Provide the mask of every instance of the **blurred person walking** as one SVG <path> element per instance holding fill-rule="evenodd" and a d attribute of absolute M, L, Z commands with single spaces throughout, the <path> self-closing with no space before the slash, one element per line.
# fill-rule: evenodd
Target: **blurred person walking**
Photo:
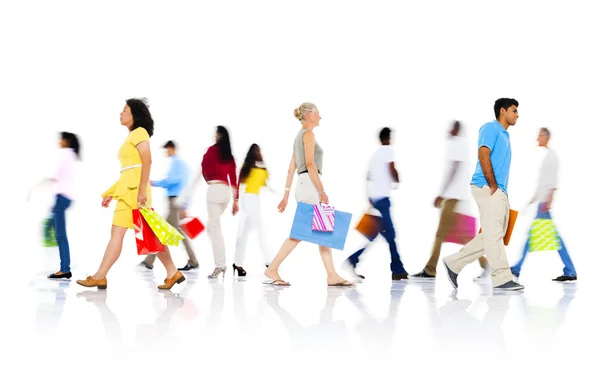
<path fill-rule="evenodd" d="M 554 193 L 558 187 L 558 173 L 559 163 L 558 156 L 554 150 L 548 147 L 548 145 L 551 135 L 549 129 L 544 127 L 540 129 L 537 140 L 539 146 L 546 150 L 546 154 L 540 169 L 537 190 L 535 195 L 532 199 L 529 204 L 538 203 L 536 219 L 552 219 L 550 212 L 554 198 Z M 558 252 L 564 266 L 562 275 L 552 279 L 559 282 L 572 281 L 577 280 L 577 274 L 574 266 L 567 249 L 561 237 L 557 234 L 560 245 Z M 519 278 L 521 269 L 530 247 L 530 239 L 528 238 L 523 249 L 522 255 L 520 259 L 515 265 L 510 268 L 513 275 Z"/>
<path fill-rule="evenodd" d="M 226 252 L 220 219 L 233 196 L 232 214 L 236 215 L 239 211 L 237 186 L 236 165 L 232 152 L 229 133 L 225 126 L 216 126 L 215 143 L 205 152 L 201 164 L 201 169 L 189 190 L 191 191 L 184 196 L 184 208 L 189 205 L 189 197 L 199 181 L 203 178 L 208 183 L 207 198 L 208 219 L 207 230 L 212 245 L 215 268 L 208 278 L 217 279 L 220 275 L 224 276 L 226 269 Z"/>
<path fill-rule="evenodd" d="M 239 174 L 238 189 L 244 183 L 245 189 L 241 202 L 242 219 L 240 220 L 233 267 L 234 273 L 237 272 L 238 276 L 246 276 L 247 272 L 243 268 L 248 238 L 250 231 L 257 230 L 259 245 L 262 251 L 265 266 L 268 267 L 272 258 L 269 251 L 264 224 L 262 219 L 259 194 L 262 187 L 268 187 L 267 182 L 269 174 L 264 163 L 262 154 L 260 148 L 257 144 L 252 144 L 245 158 Z"/>
<path fill-rule="evenodd" d="M 395 239 L 396 233 L 390 211 L 391 205 L 390 197 L 394 183 L 400 183 L 399 175 L 394 163 L 394 152 L 391 146 L 391 128 L 385 127 L 380 130 L 379 137 L 381 145 L 370 159 L 367 178 L 368 184 L 370 182 L 368 198 L 370 204 L 381 214 L 379 234 L 384 237 L 389 246 L 391 260 L 390 267 L 392 274 L 392 280 L 398 280 L 407 279 L 408 275 L 404 267 L 397 249 L 397 245 Z M 364 279 L 364 276 L 356 273 L 355 269 L 359 262 L 360 257 L 372 241 L 371 239 L 367 245 L 353 254 L 346 260 L 355 276 Z"/>
<path fill-rule="evenodd" d="M 52 210 L 52 214 L 51 221 L 46 226 L 48 233 L 50 226 L 54 228 L 55 237 L 58 245 L 60 260 L 60 269 L 55 273 L 49 275 L 48 278 L 53 279 L 72 278 L 70 263 L 70 248 L 66 228 L 66 217 L 65 213 L 72 203 L 75 193 L 76 166 L 77 161 L 81 159 L 80 154 L 80 145 L 79 138 L 75 134 L 68 132 L 61 132 L 59 140 L 59 159 L 58 166 L 53 177 L 44 181 L 50 181 L 54 184 L 55 200 L 55 204 Z"/>
<path fill-rule="evenodd" d="M 460 121 L 454 121 L 450 129 L 446 142 L 446 166 L 439 195 L 434 199 L 434 207 L 441 208 L 440 218 L 430 257 L 423 270 L 416 274 L 408 276 L 412 280 L 435 280 L 437 272 L 437 267 L 440 256 L 442 244 L 451 231 L 457 226 L 457 216 L 456 209 L 458 204 L 469 199 L 468 191 L 470 178 L 468 162 L 469 158 L 468 149 L 468 139 L 463 135 Z M 479 262 L 485 273 L 478 278 L 489 278 L 489 265 L 483 256 L 479 258 Z"/>
<path fill-rule="evenodd" d="M 169 141 L 162 147 L 166 150 L 166 154 L 171 160 L 171 165 L 166 178 L 159 181 L 150 181 L 151 186 L 167 189 L 169 210 L 166 221 L 183 234 L 183 232 L 179 226 L 180 220 L 180 207 L 177 200 L 184 188 L 188 185 L 189 175 L 189 170 L 186 164 L 177 152 L 177 147 L 173 141 Z M 188 261 L 186 265 L 178 270 L 185 271 L 198 268 L 199 264 L 188 237 L 182 241 L 188 256 Z M 140 263 L 148 269 L 153 269 L 153 265 L 156 259 L 156 254 L 150 254 Z"/>

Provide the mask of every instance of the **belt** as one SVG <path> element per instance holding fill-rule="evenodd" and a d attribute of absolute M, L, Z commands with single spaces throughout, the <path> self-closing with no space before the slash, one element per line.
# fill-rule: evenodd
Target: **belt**
<path fill-rule="evenodd" d="M 298 175 L 305 174 L 303 173 L 308 173 L 308 170 L 303 170 L 305 171 L 298 172 Z M 321 175 L 321 171 L 319 170 L 318 169 L 318 174 Z"/>
<path fill-rule="evenodd" d="M 138 164 L 136 165 L 128 166 L 121 169 L 120 172 L 122 172 L 126 170 L 135 168 L 142 167 L 142 164 Z"/>

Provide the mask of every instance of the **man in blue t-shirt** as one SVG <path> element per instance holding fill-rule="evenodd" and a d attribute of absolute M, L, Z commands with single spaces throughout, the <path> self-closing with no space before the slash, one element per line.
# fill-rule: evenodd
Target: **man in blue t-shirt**
<path fill-rule="evenodd" d="M 166 221 L 182 233 L 180 226 L 180 207 L 177 200 L 183 190 L 187 185 L 189 177 L 189 168 L 177 152 L 176 146 L 173 141 L 169 141 L 163 146 L 167 155 L 172 161 L 169 171 L 165 179 L 158 181 L 151 181 L 151 185 L 155 187 L 160 187 L 167 190 L 169 206 L 169 212 L 167 216 Z M 178 270 L 185 271 L 198 268 L 199 264 L 188 237 L 182 241 L 188 256 L 188 263 L 183 267 Z M 153 269 L 153 265 L 157 255 L 155 254 L 150 254 L 140 264 L 149 269 Z"/>
<path fill-rule="evenodd" d="M 515 99 L 501 98 L 495 101 L 494 109 L 496 120 L 485 124 L 479 129 L 478 148 L 478 160 L 475 172 L 471 181 L 471 192 L 478 206 L 482 231 L 458 252 L 443 259 L 451 283 L 454 288 L 458 287 L 457 277 L 460 272 L 464 267 L 485 254 L 490 265 L 493 287 L 498 290 L 523 290 L 523 286 L 513 281 L 505 251 L 503 239 L 507 230 L 510 211 L 507 190 L 511 160 L 511 149 L 510 138 L 507 128 L 515 125 L 518 118 L 518 103 Z"/>

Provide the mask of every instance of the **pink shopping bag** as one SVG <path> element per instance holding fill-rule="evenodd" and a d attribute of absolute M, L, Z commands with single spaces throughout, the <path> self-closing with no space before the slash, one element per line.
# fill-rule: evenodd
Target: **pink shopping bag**
<path fill-rule="evenodd" d="M 334 232 L 335 210 L 335 206 L 316 204 L 318 205 L 314 205 L 312 224 L 312 231 L 330 232 Z"/>
<path fill-rule="evenodd" d="M 455 213 L 455 217 L 456 217 L 453 229 L 452 229 L 444 239 L 444 242 L 454 243 L 464 245 L 471 241 L 477 234 L 477 219 L 471 216 L 459 213 Z"/>

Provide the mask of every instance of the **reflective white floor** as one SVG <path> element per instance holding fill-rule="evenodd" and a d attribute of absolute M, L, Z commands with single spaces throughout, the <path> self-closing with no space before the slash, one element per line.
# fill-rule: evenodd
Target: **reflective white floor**
<path fill-rule="evenodd" d="M 279 288 L 262 284 L 263 276 L 257 272 L 244 278 L 232 278 L 230 271 L 224 279 L 208 280 L 206 269 L 186 273 L 187 280 L 170 291 L 157 291 L 156 286 L 164 277 L 161 271 L 128 266 L 110 277 L 108 291 L 82 288 L 74 280 L 49 281 L 42 272 L 32 277 L 20 300 L 24 309 L 13 322 L 10 332 L 14 339 L 10 362 L 23 371 L 55 376 L 68 372 L 83 376 L 101 376 L 130 370 L 148 376 L 164 376 L 168 374 L 216 374 L 225 375 L 304 376 L 308 374 L 330 374 L 354 376 L 376 373 L 464 376 L 502 376 L 523 372 L 560 374 L 581 372 L 592 364 L 596 356 L 598 335 L 596 314 L 587 304 L 597 300 L 595 292 L 580 283 L 560 284 L 536 277 L 526 284 L 526 292 L 517 294 L 492 295 L 491 284 L 476 284 L 464 278 L 458 292 L 453 292 L 442 272 L 435 283 L 392 283 L 388 276 L 368 278 L 354 289 L 329 288 L 308 275 L 294 280 L 291 287 Z"/>

